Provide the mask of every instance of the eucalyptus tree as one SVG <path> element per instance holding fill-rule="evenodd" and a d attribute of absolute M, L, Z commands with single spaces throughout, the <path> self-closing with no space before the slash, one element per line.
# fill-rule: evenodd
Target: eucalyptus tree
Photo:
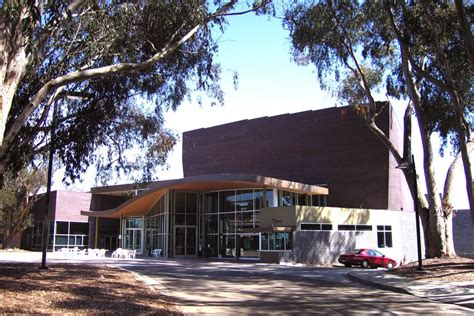
<path fill-rule="evenodd" d="M 17 171 L 53 146 L 66 169 L 66 178 L 75 179 L 91 164 L 95 164 L 106 181 L 114 171 L 138 171 L 147 180 L 154 175 L 155 167 L 164 164 L 168 153 L 176 142 L 176 135 L 163 128 L 163 110 L 176 109 L 195 89 L 208 94 L 214 100 L 223 103 L 223 94 L 219 87 L 220 67 L 214 58 L 219 49 L 211 31 L 217 29 L 224 30 L 227 16 L 243 14 L 254 11 L 264 10 L 269 0 L 256 1 L 252 4 L 243 4 L 236 0 L 192 1 L 113 0 L 4 0 L 0 14 L 0 85 L 1 89 L 0 146 L 0 176 L 9 171 Z M 133 156 L 125 154 L 133 150 L 140 153 Z M 50 136 L 54 127 L 53 143 Z"/>
<path fill-rule="evenodd" d="M 455 158 L 446 177 L 442 200 L 437 189 L 431 135 L 438 131 L 445 141 L 450 139 L 462 158 L 468 183 L 467 191 L 471 201 L 472 195 L 469 157 L 467 153 L 471 145 L 469 116 L 472 112 L 472 73 L 465 47 L 464 39 L 460 34 L 461 26 L 453 3 L 426 1 L 385 1 L 368 1 L 344 0 L 338 1 L 324 0 L 302 2 L 286 9 L 284 23 L 289 28 L 293 46 L 294 59 L 300 64 L 314 64 L 322 87 L 336 90 L 343 102 L 350 104 L 365 121 L 368 127 L 388 149 L 399 165 L 411 157 L 411 117 L 413 108 L 417 118 L 423 147 L 425 179 L 428 194 L 426 198 L 419 190 L 415 193 L 412 170 L 403 170 L 413 198 L 417 200 L 422 209 L 421 216 L 425 234 L 426 255 L 430 257 L 455 254 L 452 239 L 452 221 L 453 211 L 451 197 L 453 173 L 460 160 Z M 382 107 L 387 105 L 390 98 L 403 98 L 408 100 L 404 121 L 404 143 L 403 153 L 377 125 L 376 118 Z M 379 100 L 381 94 L 386 96 Z"/>
<path fill-rule="evenodd" d="M 32 215 L 30 211 L 34 203 L 38 200 L 39 196 L 38 192 L 46 185 L 46 173 L 45 168 L 31 166 L 21 170 L 16 174 L 6 173 L 4 186 L 0 190 L 0 234 L 2 237 L 2 249 L 10 247 L 10 244 L 13 239 L 20 236 L 24 230 L 32 225 L 33 221 Z"/>

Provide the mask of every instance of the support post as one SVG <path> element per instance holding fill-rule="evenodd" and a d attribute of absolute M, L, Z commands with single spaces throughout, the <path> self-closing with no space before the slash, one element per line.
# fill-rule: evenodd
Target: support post
<path fill-rule="evenodd" d="M 417 247 L 418 263 L 417 270 L 419 271 L 423 270 L 422 260 L 421 243 L 420 221 L 419 213 L 418 200 L 418 196 L 417 177 L 414 157 L 412 154 L 412 165 L 413 177 L 415 194 L 414 203 L 415 212 L 416 220 L 416 227 Z"/>

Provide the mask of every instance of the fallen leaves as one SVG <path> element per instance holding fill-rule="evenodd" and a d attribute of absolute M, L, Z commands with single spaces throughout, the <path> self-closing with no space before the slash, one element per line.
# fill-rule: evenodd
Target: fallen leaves
<path fill-rule="evenodd" d="M 418 262 L 413 262 L 391 271 L 390 272 L 395 274 L 401 276 L 418 280 L 423 279 L 429 279 L 441 281 L 460 282 L 465 282 L 467 281 L 474 282 L 474 260 L 472 259 L 460 257 L 447 257 L 445 258 L 439 258 L 423 259 L 422 263 L 424 269 L 424 273 L 418 273 L 417 270 Z"/>
<path fill-rule="evenodd" d="M 132 273 L 105 266 L 80 265 L 70 264 L 52 265 L 46 270 L 40 270 L 34 264 L 13 264 L 1 263 L 0 271 L 0 314 L 9 313 L 43 314 L 62 313 L 88 313 L 139 314 L 179 313 L 179 308 L 167 297 L 151 289 L 136 279 Z"/>

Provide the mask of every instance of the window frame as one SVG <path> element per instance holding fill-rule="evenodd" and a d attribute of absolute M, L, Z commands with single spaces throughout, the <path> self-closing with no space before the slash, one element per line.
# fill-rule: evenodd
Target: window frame
<path fill-rule="evenodd" d="M 393 230 L 391 225 L 377 225 L 377 244 L 378 248 L 393 248 Z"/>

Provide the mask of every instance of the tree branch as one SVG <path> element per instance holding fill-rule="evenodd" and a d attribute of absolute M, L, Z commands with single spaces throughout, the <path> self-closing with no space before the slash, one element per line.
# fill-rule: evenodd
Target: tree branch
<path fill-rule="evenodd" d="M 454 0 L 457 14 L 460 26 L 460 32 L 465 44 L 467 53 L 469 57 L 471 69 L 471 74 L 474 70 L 474 39 L 471 32 L 471 27 L 468 22 L 464 5 L 462 0 Z"/>
<path fill-rule="evenodd" d="M 67 85 L 74 82 L 83 81 L 99 77 L 109 76 L 115 74 L 139 71 L 147 68 L 170 55 L 177 49 L 193 36 L 205 25 L 217 17 L 222 16 L 236 4 L 238 0 L 233 0 L 222 6 L 213 13 L 196 25 L 177 41 L 176 38 L 177 32 L 172 36 L 160 51 L 144 62 L 134 63 L 122 63 L 91 69 L 78 70 L 51 80 L 42 87 L 36 94 L 31 101 L 20 114 L 5 134 L 3 147 L 2 145 L 0 149 L 0 156 L 4 153 L 5 149 L 9 146 L 28 118 L 39 105 L 47 96 L 52 91 L 58 87 Z M 79 4 L 81 1 L 77 1 Z"/>
<path fill-rule="evenodd" d="M 412 155 L 411 146 L 411 138 L 412 122 L 411 118 L 413 110 L 413 105 L 411 100 L 407 103 L 407 107 L 404 114 L 404 128 L 403 155 L 403 159 L 408 162 L 410 158 L 411 160 Z"/>
<path fill-rule="evenodd" d="M 67 85 L 71 83 L 92 79 L 94 78 L 129 72 L 133 72 L 145 69 L 155 64 L 173 53 L 177 49 L 193 36 L 205 25 L 217 17 L 222 16 L 236 4 L 238 0 L 233 0 L 222 6 L 207 18 L 196 25 L 176 42 L 175 38 L 178 33 L 177 31 L 164 46 L 161 51 L 157 53 L 147 60 L 139 63 L 122 63 L 91 69 L 79 70 L 56 78 L 51 80 L 42 87 L 35 96 L 27 107 L 20 113 L 15 121 L 7 132 L 4 138 L 4 146 L 1 148 L 7 147 L 17 134 L 30 115 L 51 91 L 58 87 Z M 2 151 L 0 148 L 0 156 Z"/>

